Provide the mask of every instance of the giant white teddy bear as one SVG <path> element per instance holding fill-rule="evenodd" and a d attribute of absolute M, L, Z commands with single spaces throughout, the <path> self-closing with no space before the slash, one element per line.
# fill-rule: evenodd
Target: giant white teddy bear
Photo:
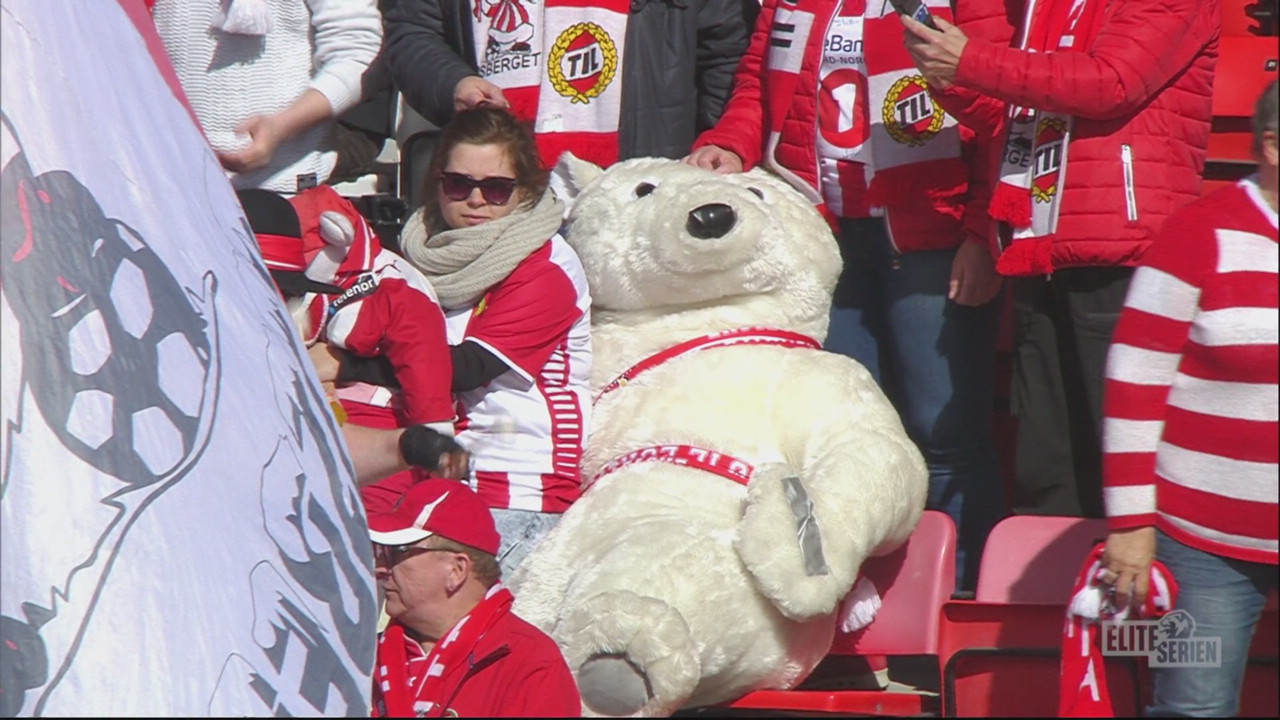
<path fill-rule="evenodd" d="M 580 256 L 593 294 L 593 425 L 582 465 L 588 490 L 512 577 L 517 612 L 556 639 L 579 683 L 585 714 L 606 716 L 655 716 L 732 699 L 759 688 L 792 688 L 807 676 L 830 648 L 842 598 L 849 594 L 864 559 L 889 552 L 905 541 L 923 511 L 926 468 L 893 409 L 867 371 L 852 359 L 818 349 L 826 333 L 830 298 L 842 263 L 831 232 L 809 202 L 779 180 L 760 172 L 723 176 L 668 160 L 637 159 L 604 170 L 566 154 L 557 169 L 555 187 L 572 204 L 568 239 Z M 871 597 L 857 610 L 874 612 L 878 598 Z"/>

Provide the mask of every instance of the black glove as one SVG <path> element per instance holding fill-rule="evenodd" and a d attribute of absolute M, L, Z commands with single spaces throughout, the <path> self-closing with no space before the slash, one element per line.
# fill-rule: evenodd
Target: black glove
<path fill-rule="evenodd" d="M 451 437 L 423 425 L 415 425 L 405 429 L 399 440 L 399 448 L 401 455 L 407 463 L 413 466 L 432 471 L 438 470 L 443 455 L 447 453 L 462 452 L 463 448 Z"/>

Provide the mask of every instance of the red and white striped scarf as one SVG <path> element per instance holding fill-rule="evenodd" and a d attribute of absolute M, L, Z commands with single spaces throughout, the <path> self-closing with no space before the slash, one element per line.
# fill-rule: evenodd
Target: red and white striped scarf
<path fill-rule="evenodd" d="M 514 600 L 513 595 L 500 584 L 494 584 L 481 601 L 423 656 L 419 645 L 406 637 L 405 628 L 397 623 L 391 623 L 379 638 L 372 717 L 443 717 L 448 710 L 446 704 L 469 667 L 468 659 L 481 639 L 509 612 Z"/>
<path fill-rule="evenodd" d="M 999 181 L 993 193 L 989 213 L 991 217 L 1010 225 L 1013 240 L 1049 237 L 1056 232 L 1061 196 L 1067 177 L 1067 153 L 1072 126 L 1072 116 L 1010 105 L 1008 127 Z M 1030 0 L 1026 8 L 1020 48 L 1032 52 L 1086 51 L 1091 45 L 1107 5 L 1106 0 Z"/>
<path fill-rule="evenodd" d="M 502 88 L 514 115 L 533 122 L 542 161 L 552 167 L 563 151 L 571 149 L 578 156 L 605 167 L 618 160 L 618 132 L 621 104 L 621 75 L 630 0 L 548 0 L 544 3 L 527 0 L 472 0 L 474 43 L 480 75 Z"/>
<path fill-rule="evenodd" d="M 830 211 L 840 217 L 862 217 L 880 213 L 872 208 L 892 208 L 899 204 L 918 206 L 921 195 L 937 195 L 940 191 L 961 194 L 966 186 L 967 173 L 960 159 L 960 142 L 957 124 L 930 96 L 927 84 L 902 44 L 902 27 L 892 4 L 863 0 L 846 0 L 836 14 L 851 12 L 850 4 L 862 5 L 861 20 L 865 77 L 853 66 L 823 75 L 824 88 L 838 83 L 853 85 L 853 113 L 866 113 L 866 118 L 857 118 L 848 132 L 837 132 L 829 125 L 837 121 L 829 107 L 832 92 L 819 93 L 819 152 L 827 157 L 838 157 L 842 151 L 857 160 L 836 163 L 837 177 L 824 177 L 822 182 L 838 182 L 842 191 L 839 206 L 827 199 Z M 952 17 L 949 0 L 923 0 L 934 15 L 948 20 Z M 857 146 L 870 141 L 869 152 Z M 835 78 L 843 72 L 845 80 Z M 867 94 L 859 101 L 857 94 Z"/>
<path fill-rule="evenodd" d="M 1076 581 L 1066 615 L 1061 660 L 1059 703 L 1058 717 L 1114 717 L 1101 647 L 1101 621 L 1158 618 L 1173 608 L 1177 598 L 1178 586 L 1171 572 L 1160 561 L 1153 561 L 1149 574 L 1149 590 L 1143 604 L 1133 613 L 1126 607 L 1112 613 L 1105 605 L 1111 587 L 1101 579 L 1105 572 L 1101 559 L 1106 545 L 1100 542 L 1091 551 Z"/>

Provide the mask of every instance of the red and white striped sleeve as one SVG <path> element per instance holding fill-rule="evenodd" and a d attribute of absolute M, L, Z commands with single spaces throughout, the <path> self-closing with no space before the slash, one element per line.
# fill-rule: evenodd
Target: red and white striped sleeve
<path fill-rule="evenodd" d="M 1165 428 L 1170 390 L 1178 373 L 1200 302 L 1203 278 L 1214 269 L 1216 250 L 1213 233 L 1198 227 L 1178 229 L 1173 223 L 1151 246 L 1134 275 L 1111 343 L 1106 368 L 1103 432 L 1104 501 L 1113 530 L 1156 524 L 1156 456 Z"/>

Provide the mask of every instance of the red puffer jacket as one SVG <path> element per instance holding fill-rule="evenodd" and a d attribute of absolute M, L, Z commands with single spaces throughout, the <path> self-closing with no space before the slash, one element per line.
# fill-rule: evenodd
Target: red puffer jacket
<path fill-rule="evenodd" d="M 748 49 L 739 65 L 731 97 L 717 126 L 701 133 L 693 149 L 713 144 L 732 151 L 742 159 L 745 170 L 763 164 L 798 189 L 832 220 L 819 191 L 817 143 L 819 80 L 824 42 L 832 19 L 841 7 L 841 0 L 764 0 Z M 877 172 L 870 192 L 885 209 L 891 239 L 899 252 L 950 249 L 968 241 L 986 245 L 989 222 L 985 211 L 991 188 L 984 180 L 993 173 L 968 127 L 953 127 L 961 142 L 961 156 L 941 162 L 921 162 L 919 167 L 905 166 Z M 891 6 L 879 10 L 878 1 L 867 17 L 866 53 L 878 53 L 911 68 Z M 952 17 L 946 3 L 941 0 L 928 0 L 931 10 L 942 18 Z M 882 15 L 888 13 L 890 33 L 874 33 L 870 28 Z M 871 142 L 891 143 L 888 133 L 873 133 Z M 873 100 L 872 123 L 881 111 L 880 104 Z"/>
<path fill-rule="evenodd" d="M 959 4 L 957 22 L 970 36 L 957 71 L 956 86 L 934 96 L 950 113 L 988 138 L 994 168 L 998 171 L 1004 147 L 1006 103 L 1074 116 L 1057 232 L 1051 239 L 1017 241 L 1002 250 L 997 267 L 1005 275 L 1039 275 L 1074 266 L 1135 266 L 1156 230 L 1178 209 L 1199 197 L 1212 115 L 1212 87 L 1221 18 L 1218 0 L 1111 0 L 1091 47 L 1082 52 L 1027 53 L 1009 46 L 1016 27 L 1021 27 L 1026 2 L 1015 0 L 967 0 Z"/>

